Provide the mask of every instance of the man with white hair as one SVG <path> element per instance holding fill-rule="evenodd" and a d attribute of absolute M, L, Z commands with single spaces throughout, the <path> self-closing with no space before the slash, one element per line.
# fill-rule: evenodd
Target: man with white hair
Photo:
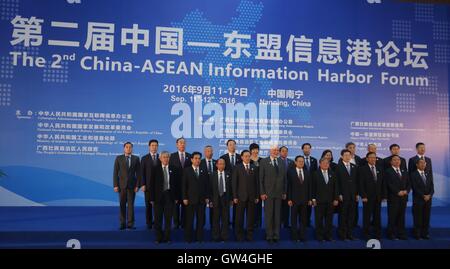
<path fill-rule="evenodd" d="M 282 199 L 286 199 L 286 176 L 285 167 L 282 163 L 282 159 L 278 156 L 279 150 L 277 145 L 273 144 L 270 149 L 270 156 L 261 160 L 260 167 L 260 198 L 264 201 L 264 205 L 266 232 L 266 239 L 270 244 L 278 242 L 280 238 L 281 206 Z"/>

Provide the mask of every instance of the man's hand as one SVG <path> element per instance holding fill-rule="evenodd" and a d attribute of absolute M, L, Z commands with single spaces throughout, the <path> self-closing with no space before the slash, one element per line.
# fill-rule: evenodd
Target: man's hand
<path fill-rule="evenodd" d="M 187 199 L 185 200 L 183 200 L 183 203 L 186 207 L 189 203 Z"/>
<path fill-rule="evenodd" d="M 403 195 L 403 191 L 399 191 L 398 194 L 398 196 L 402 197 Z"/>
<path fill-rule="evenodd" d="M 136 194 L 139 190 L 139 188 L 137 187 L 135 187 L 134 191 Z"/>
<path fill-rule="evenodd" d="M 362 202 L 365 203 L 369 202 L 368 201 L 368 199 L 366 198 L 362 198 Z"/>
<path fill-rule="evenodd" d="M 255 199 L 255 203 L 256 205 L 259 201 L 259 199 Z"/>
<path fill-rule="evenodd" d="M 115 193 L 119 192 L 119 188 L 118 187 L 114 187 L 114 192 L 117 192 Z"/>
<path fill-rule="evenodd" d="M 141 191 L 144 192 L 146 191 L 146 187 L 144 184 L 141 188 Z"/>
<path fill-rule="evenodd" d="M 313 202 L 312 201 L 308 201 L 308 205 L 311 206 L 312 206 Z"/>
<path fill-rule="evenodd" d="M 211 201 L 209 204 L 210 209 L 211 208 L 213 208 L 213 203 Z"/>
<path fill-rule="evenodd" d="M 209 204 L 209 199 L 205 199 L 205 203 L 208 204 Z"/>
<path fill-rule="evenodd" d="M 317 206 L 317 203 L 315 199 L 313 200 L 312 201 L 312 205 L 313 207 Z"/>
<path fill-rule="evenodd" d="M 293 204 L 292 200 L 289 200 L 288 202 L 288 206 L 291 207 L 293 206 Z"/>
<path fill-rule="evenodd" d="M 341 201 L 342 203 L 343 199 L 343 195 L 339 195 L 339 201 Z"/>
<path fill-rule="evenodd" d="M 357 194 L 355 198 L 356 202 L 360 201 L 359 200 L 359 196 Z"/>
<path fill-rule="evenodd" d="M 233 201 L 234 204 L 238 204 L 238 199 L 236 198 L 234 198 Z"/>
<path fill-rule="evenodd" d="M 261 200 L 264 201 L 267 199 L 267 195 L 266 194 L 262 194 L 261 196 Z"/>
<path fill-rule="evenodd" d="M 333 206 L 338 206 L 339 203 L 338 200 L 334 200 L 333 202 Z"/>
<path fill-rule="evenodd" d="M 286 200 L 286 196 L 287 198 L 286 194 L 282 194 L 282 200 Z"/>
<path fill-rule="evenodd" d="M 150 202 L 152 206 L 154 205 L 154 201 L 152 201 Z"/>

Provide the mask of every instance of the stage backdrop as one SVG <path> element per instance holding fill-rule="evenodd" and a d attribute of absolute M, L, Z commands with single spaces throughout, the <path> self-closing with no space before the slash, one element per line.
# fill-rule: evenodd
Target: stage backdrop
<path fill-rule="evenodd" d="M 332 149 L 336 159 L 345 142 L 355 141 L 360 155 L 365 155 L 367 143 L 377 143 L 381 157 L 387 156 L 390 143 L 401 144 L 401 155 L 406 158 L 413 156 L 415 143 L 421 141 L 427 144 L 427 155 L 433 159 L 436 206 L 450 202 L 449 166 L 449 101 L 450 25 L 448 4 L 419 4 L 385 0 L 311 1 L 227 0 L 221 1 L 199 0 L 130 1 L 112 0 L 0 0 L 0 171 L 0 205 L 96 206 L 117 204 L 117 196 L 112 190 L 112 174 L 114 157 L 122 152 L 124 142 L 133 141 L 135 153 L 141 156 L 147 153 L 149 139 L 159 139 L 161 150 L 175 151 L 175 138 L 184 136 L 187 141 L 187 151 L 202 150 L 206 144 L 213 145 L 216 158 L 225 152 L 225 139 L 236 138 L 239 152 L 255 141 L 262 145 L 262 155 L 267 156 L 269 144 L 275 141 L 287 146 L 291 157 L 300 153 L 300 144 L 310 142 L 313 146 L 313 155 L 319 157 L 323 149 Z M 143 196 L 140 192 L 137 203 L 143 205 Z"/>

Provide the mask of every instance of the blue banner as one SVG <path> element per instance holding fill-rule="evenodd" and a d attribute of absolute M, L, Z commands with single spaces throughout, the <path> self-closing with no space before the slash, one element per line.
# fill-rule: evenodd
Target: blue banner
<path fill-rule="evenodd" d="M 226 151 L 225 140 L 235 138 L 239 152 L 253 142 L 261 144 L 261 156 L 267 156 L 269 144 L 287 145 L 291 158 L 301 153 L 301 144 L 307 142 L 313 144 L 313 156 L 319 157 L 323 150 L 331 149 L 337 159 L 346 142 L 353 141 L 357 146 L 357 154 L 365 156 L 367 145 L 374 142 L 381 157 L 389 156 L 389 144 L 398 143 L 401 147 L 401 155 L 407 159 L 415 155 L 415 143 L 424 142 L 433 164 L 435 187 L 435 205 L 447 204 L 450 200 L 449 121 L 449 100 L 450 26 L 448 5 L 365 0 L 342 1 L 328 0 L 313 1 L 305 0 L 274 1 L 266 0 L 189 1 L 51 0 L 0 0 L 0 61 L 0 206 L 13 205 L 88 206 L 117 204 L 117 196 L 112 190 L 112 169 L 115 156 L 122 153 L 124 141 L 133 141 L 135 154 L 142 156 L 148 153 L 148 140 L 158 138 L 161 150 L 175 151 L 175 138 L 186 137 L 188 152 L 201 151 L 205 145 L 213 145 L 216 159 Z M 143 205 L 143 196 L 140 192 L 136 204 Z"/>

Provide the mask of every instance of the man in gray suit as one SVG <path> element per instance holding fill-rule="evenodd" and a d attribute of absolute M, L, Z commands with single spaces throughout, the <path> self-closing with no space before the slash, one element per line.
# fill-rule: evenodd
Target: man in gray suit
<path fill-rule="evenodd" d="M 134 208 L 135 194 L 139 188 L 139 184 L 141 184 L 140 161 L 138 156 L 132 155 L 133 145 L 130 141 L 124 144 L 124 154 L 117 156 L 114 165 L 113 180 L 114 192 L 119 193 L 120 207 L 120 230 L 124 230 L 127 221 L 127 229 L 135 229 L 134 224 Z M 125 218 L 127 214 L 129 218 Z M 128 213 L 127 210 L 127 205 L 128 207 Z"/>
<path fill-rule="evenodd" d="M 278 242 L 280 238 L 281 205 L 281 201 L 286 198 L 286 173 L 285 168 L 280 157 L 278 157 L 279 151 L 277 144 L 270 147 L 270 156 L 261 160 L 260 167 L 260 190 L 261 198 L 264 202 L 264 206 L 266 231 L 266 239 L 270 244 Z"/>

